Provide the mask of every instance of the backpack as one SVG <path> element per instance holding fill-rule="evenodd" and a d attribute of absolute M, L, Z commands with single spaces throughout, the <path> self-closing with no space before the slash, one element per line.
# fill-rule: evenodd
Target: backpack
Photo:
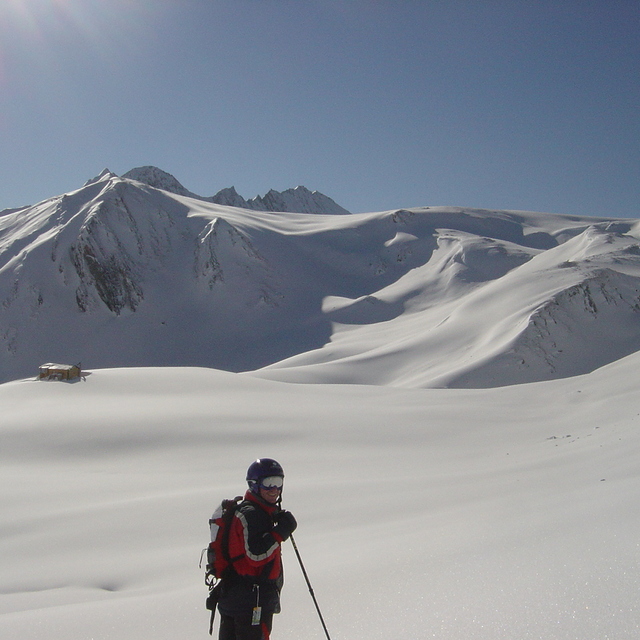
<path fill-rule="evenodd" d="M 207 556 L 207 563 L 205 569 L 205 583 L 209 590 L 206 602 L 206 609 L 211 611 L 209 634 L 212 635 L 216 607 L 219 599 L 223 579 L 232 568 L 233 563 L 242 557 L 231 558 L 229 554 L 229 531 L 232 520 L 243 498 L 239 496 L 233 499 L 222 501 L 209 520 L 211 540 L 207 548 L 202 550 L 200 566 L 202 566 L 202 558 L 206 550 Z"/>

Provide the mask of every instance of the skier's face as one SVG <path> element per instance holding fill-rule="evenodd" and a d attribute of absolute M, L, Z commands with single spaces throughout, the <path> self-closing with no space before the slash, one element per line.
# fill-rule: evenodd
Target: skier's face
<path fill-rule="evenodd" d="M 268 503 L 273 504 L 277 503 L 281 494 L 284 480 L 282 476 L 269 476 L 260 480 L 260 497 Z"/>
<path fill-rule="evenodd" d="M 272 487 L 267 489 L 262 487 L 260 489 L 260 494 L 261 498 L 270 504 L 276 504 L 280 496 L 281 488 Z"/>

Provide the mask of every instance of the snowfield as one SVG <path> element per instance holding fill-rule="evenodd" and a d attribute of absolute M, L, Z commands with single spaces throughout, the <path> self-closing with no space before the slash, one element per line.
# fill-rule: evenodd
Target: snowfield
<path fill-rule="evenodd" d="M 638 358 L 635 354 L 590 374 L 554 381 L 479 390 L 407 389 L 368 386 L 292 384 L 197 368 L 95 370 L 76 383 L 16 381 L 0 385 L 2 481 L 0 634 L 3 638 L 125 640 L 208 637 L 199 554 L 208 541 L 208 518 L 219 499 L 243 492 L 245 469 L 256 456 L 276 456 L 286 471 L 284 503 L 299 519 L 296 539 L 333 639 L 439 638 L 443 640 L 626 639 L 638 638 L 638 559 L 639 447 Z M 286 576 L 282 614 L 276 617 L 273 636 L 282 640 L 325 637 L 289 542 L 284 549 Z"/>
<path fill-rule="evenodd" d="M 198 561 L 209 535 L 208 518 L 221 500 L 244 493 L 246 468 L 257 457 L 275 457 L 286 469 L 284 504 L 299 520 L 295 536 L 333 640 L 636 640 L 640 637 L 638 520 L 640 512 L 640 222 L 633 220 L 437 207 L 351 215 L 325 196 L 300 188 L 246 201 L 230 188 L 209 199 L 190 194 L 171 175 L 146 166 L 122 178 L 106 171 L 74 192 L 26 208 L 0 212 L 0 637 L 23 640 L 170 640 L 207 637 L 206 590 Z M 286 543 L 283 612 L 274 620 L 274 640 L 320 640 L 324 634 L 290 543 Z M 44 362 L 82 363 L 85 377 L 73 382 L 35 381 L 36 370 Z M 281 202 L 290 212 L 264 210 Z"/>

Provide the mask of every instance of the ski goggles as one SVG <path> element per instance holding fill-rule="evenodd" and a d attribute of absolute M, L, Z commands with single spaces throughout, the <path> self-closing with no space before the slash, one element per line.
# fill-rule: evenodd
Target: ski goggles
<path fill-rule="evenodd" d="M 270 476 L 260 480 L 260 487 L 269 490 L 276 488 L 281 490 L 283 486 L 284 478 L 280 476 Z"/>

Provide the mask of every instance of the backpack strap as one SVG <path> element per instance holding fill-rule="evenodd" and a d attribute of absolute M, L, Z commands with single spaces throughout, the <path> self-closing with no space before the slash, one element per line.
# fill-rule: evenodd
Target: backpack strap
<path fill-rule="evenodd" d="M 242 501 L 242 497 L 239 496 L 232 500 L 223 501 L 223 506 L 225 509 L 224 517 L 226 520 L 226 525 L 223 532 L 222 542 L 221 546 L 223 555 L 228 564 L 227 571 L 232 570 L 234 563 L 244 557 L 244 553 L 234 557 L 230 557 L 229 548 L 229 541 L 231 524 L 236 513 L 239 507 L 239 503 Z"/>
<path fill-rule="evenodd" d="M 229 552 L 229 530 L 234 516 L 243 497 L 238 495 L 235 499 L 222 501 L 223 518 L 225 526 L 222 533 L 221 548 L 223 556 L 228 564 L 221 578 L 217 582 L 213 575 L 205 574 L 205 583 L 209 588 L 209 594 L 206 601 L 206 608 L 211 610 L 209 628 L 209 635 L 213 635 L 213 631 L 216 609 L 220 598 L 223 580 L 233 568 L 233 563 L 243 557 L 242 555 L 237 557 L 231 558 Z M 209 519 L 209 525 L 213 524 L 214 519 Z"/>

